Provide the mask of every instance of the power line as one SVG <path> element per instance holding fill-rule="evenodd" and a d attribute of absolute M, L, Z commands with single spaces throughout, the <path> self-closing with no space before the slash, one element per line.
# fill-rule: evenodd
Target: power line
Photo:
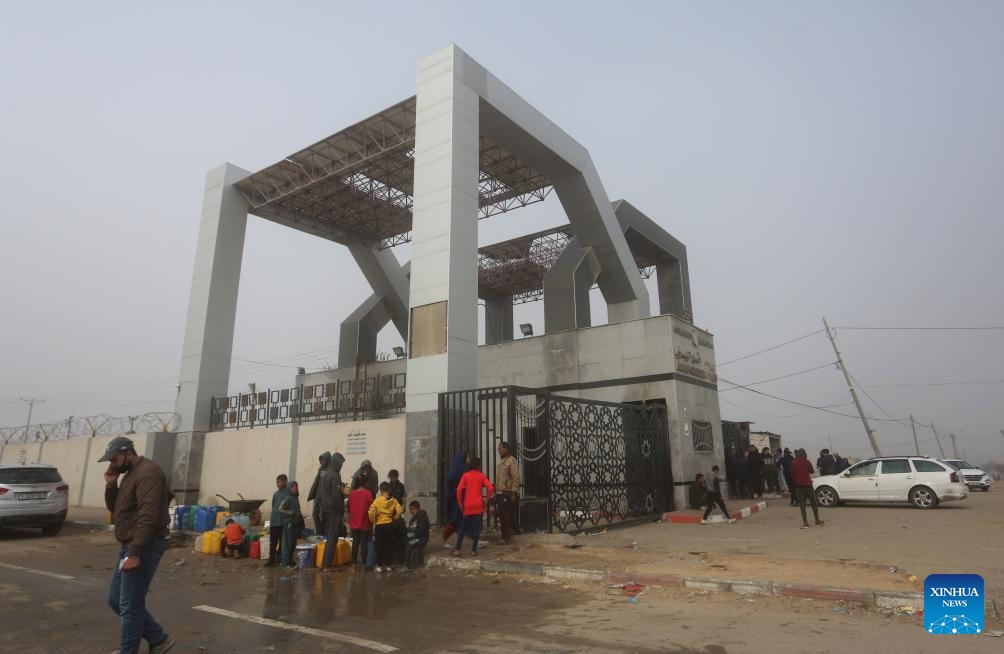
<path fill-rule="evenodd" d="M 777 345 L 741 357 L 717 364 L 718 368 L 768 352 L 791 344 L 805 339 L 820 333 L 824 331 L 820 329 Z"/>
<path fill-rule="evenodd" d="M 750 383 L 743 386 L 746 388 L 756 385 L 787 378 L 826 368 L 836 363 L 831 361 L 812 368 L 807 369 L 783 375 L 762 380 Z M 732 390 L 738 387 L 733 386 L 732 388 L 719 389 L 722 392 Z"/>
<path fill-rule="evenodd" d="M 961 326 L 957 327 L 945 326 L 892 326 L 888 327 L 870 326 L 834 326 L 833 329 L 854 330 L 887 331 L 951 331 L 955 330 L 962 331 L 1004 331 L 1004 326 Z"/>
<path fill-rule="evenodd" d="M 971 381 L 937 382 L 925 383 L 886 384 L 878 385 L 861 386 L 861 388 L 894 388 L 917 387 L 929 387 L 942 386 L 965 385 L 996 384 L 1004 383 L 1004 380 L 973 380 Z"/>
<path fill-rule="evenodd" d="M 859 420 L 859 416 L 839 412 L 831 410 L 830 407 L 818 406 L 792 400 L 760 391 L 752 388 L 748 388 L 744 385 L 719 377 L 723 381 L 748 391 L 754 393 L 799 406 L 821 411 L 843 417 Z M 896 424 L 897 420 L 877 419 L 874 420 L 881 422 L 892 422 Z M 833 405 L 837 407 L 843 405 Z"/>

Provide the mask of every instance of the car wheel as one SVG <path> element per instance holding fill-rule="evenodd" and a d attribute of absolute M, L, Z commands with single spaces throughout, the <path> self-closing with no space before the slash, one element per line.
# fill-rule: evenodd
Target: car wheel
<path fill-rule="evenodd" d="M 939 502 L 936 494 L 930 488 L 922 486 L 918 486 L 910 490 L 909 497 L 910 502 L 917 508 L 924 509 L 930 509 L 936 507 Z"/>
<path fill-rule="evenodd" d="M 821 506 L 826 507 L 832 507 L 839 504 L 839 498 L 837 492 L 831 487 L 827 486 L 823 486 L 815 491 L 817 503 Z"/>
<path fill-rule="evenodd" d="M 61 530 L 63 526 L 63 521 L 59 521 L 61 522 L 47 524 L 42 527 L 42 535 L 49 537 L 58 535 Z"/>

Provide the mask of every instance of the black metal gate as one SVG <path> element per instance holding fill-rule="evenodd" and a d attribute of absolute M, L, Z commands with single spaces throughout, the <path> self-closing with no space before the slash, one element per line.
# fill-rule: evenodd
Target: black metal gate
<path fill-rule="evenodd" d="M 509 386 L 445 393 L 439 395 L 440 485 L 446 493 L 446 474 L 457 451 L 482 458 L 484 472 L 494 481 L 498 442 L 508 441 L 516 453 L 521 472 L 520 526 L 524 531 L 543 530 L 578 531 L 589 528 L 652 518 L 669 509 L 670 483 L 664 407 L 613 403 L 557 396 L 545 390 Z"/>

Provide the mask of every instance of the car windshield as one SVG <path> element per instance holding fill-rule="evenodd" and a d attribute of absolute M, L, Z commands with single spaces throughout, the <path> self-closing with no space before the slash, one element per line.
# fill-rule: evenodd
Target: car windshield
<path fill-rule="evenodd" d="M 976 467 L 970 463 L 964 460 L 949 460 L 947 462 L 958 469 L 976 469 Z"/>
<path fill-rule="evenodd" d="M 56 468 L 24 467 L 16 467 L 14 468 L 4 468 L 0 469 L 0 484 L 28 484 L 51 483 L 58 483 L 63 482 Z"/>

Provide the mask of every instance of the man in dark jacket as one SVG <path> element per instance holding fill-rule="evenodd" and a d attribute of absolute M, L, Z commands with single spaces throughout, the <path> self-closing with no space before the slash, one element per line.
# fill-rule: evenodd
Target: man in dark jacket
<path fill-rule="evenodd" d="M 835 460 L 828 448 L 825 448 L 820 451 L 820 455 L 817 461 L 816 469 L 819 471 L 820 476 L 833 474 L 833 469 L 835 465 Z"/>
<path fill-rule="evenodd" d="M 156 462 L 138 455 L 130 438 L 119 436 L 111 440 L 99 462 L 109 462 L 109 468 L 104 472 L 106 508 L 112 513 L 115 537 L 120 547 L 107 598 L 108 605 L 121 619 L 120 654 L 139 654 L 141 640 L 147 640 L 150 654 L 164 654 L 174 646 L 176 640 L 167 634 L 146 609 L 145 597 L 166 548 L 168 531 L 170 493 L 165 473 Z"/>
<path fill-rule="evenodd" d="M 335 553 L 339 530 L 344 518 L 344 496 L 342 492 L 342 484 L 340 472 L 345 459 L 341 453 L 335 452 L 332 456 L 324 475 L 319 481 L 317 496 L 326 530 L 327 543 L 322 562 L 322 572 L 333 570 L 332 563 Z"/>
<path fill-rule="evenodd" d="M 797 500 L 792 475 L 791 466 L 794 459 L 789 448 L 785 447 L 783 451 L 783 454 L 779 461 L 781 466 L 787 487 L 788 487 L 790 499 L 790 506 L 796 506 Z"/>
<path fill-rule="evenodd" d="M 405 564 L 408 569 L 413 569 L 421 562 L 424 549 L 428 542 L 430 530 L 430 523 L 426 511 L 422 510 L 418 501 L 412 501 L 409 505 L 409 511 L 411 518 L 408 526 Z"/>
<path fill-rule="evenodd" d="M 762 474 L 763 464 L 762 456 L 755 445 L 751 445 L 748 450 L 746 461 L 746 468 L 751 490 L 757 499 L 762 499 L 764 490 Z"/>
<path fill-rule="evenodd" d="M 317 499 L 319 482 L 323 477 L 331 461 L 331 453 L 326 451 L 319 456 L 319 461 L 320 465 L 312 485 L 308 493 L 307 501 L 314 502 L 312 514 L 315 532 L 319 535 L 325 534 L 326 530 L 320 506 L 320 502 Z"/>

